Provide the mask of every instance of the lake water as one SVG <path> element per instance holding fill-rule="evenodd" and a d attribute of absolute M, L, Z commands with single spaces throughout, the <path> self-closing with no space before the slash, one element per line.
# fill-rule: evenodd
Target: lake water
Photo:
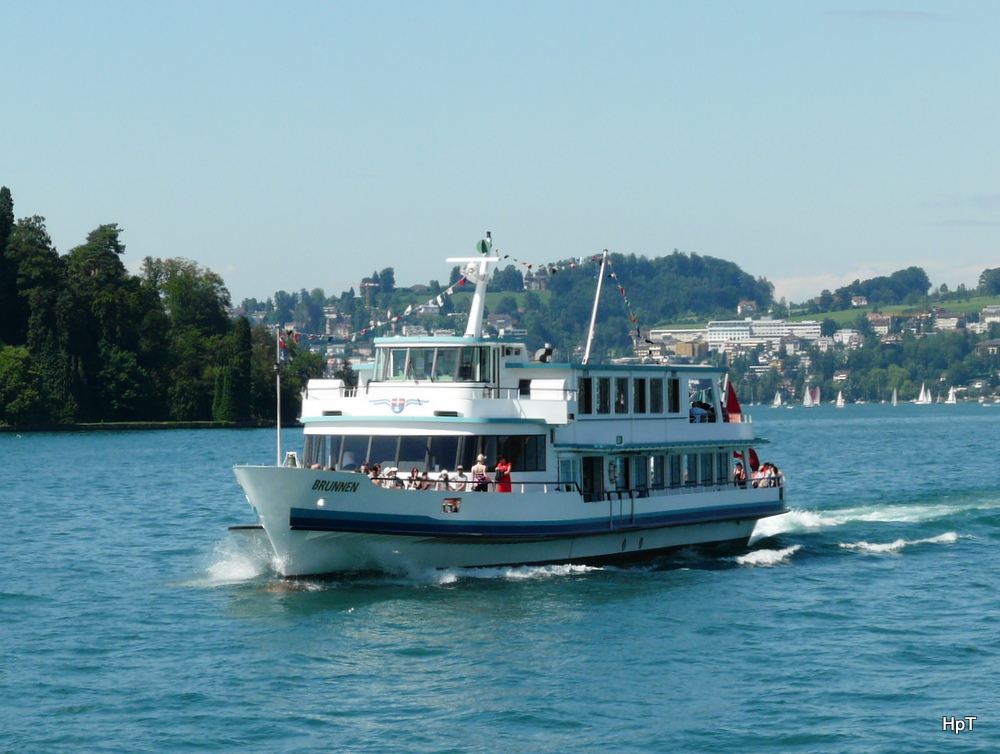
<path fill-rule="evenodd" d="M 235 462 L 274 463 L 274 431 L 184 431 L 0 435 L 2 539 L 0 575 L 0 751 L 7 752 L 675 752 L 982 752 L 1000 750 L 1000 474 L 1000 406 L 907 404 L 752 410 L 760 434 L 772 440 L 760 453 L 787 473 L 790 514 L 762 522 L 748 551 L 718 555 L 685 552 L 639 567 L 600 569 L 562 566 L 436 572 L 403 578 L 370 576 L 290 584 L 277 579 L 266 557 L 226 530 L 252 518 L 230 468 Z M 973 718 L 970 731 L 943 730 L 943 718 Z M 286 450 L 301 446 L 297 431 L 282 435 Z"/>

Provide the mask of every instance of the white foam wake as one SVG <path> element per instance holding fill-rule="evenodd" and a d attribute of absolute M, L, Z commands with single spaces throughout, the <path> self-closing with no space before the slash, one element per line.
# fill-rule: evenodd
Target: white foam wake
<path fill-rule="evenodd" d="M 996 507 L 979 504 L 959 505 L 938 504 L 934 505 L 910 505 L 901 504 L 873 507 L 858 507 L 827 511 L 810 511 L 793 509 L 784 514 L 763 519 L 757 522 L 750 540 L 751 544 L 760 539 L 788 533 L 799 533 L 835 528 L 851 522 L 900 523 L 921 523 L 937 520 L 967 511 L 990 510 Z"/>
<path fill-rule="evenodd" d="M 436 583 L 443 584 L 453 583 L 463 578 L 486 579 L 497 579 L 517 581 L 563 577 L 583 574 L 593 571 L 602 569 L 598 567 L 567 564 L 558 564 L 554 565 L 506 567 L 460 568 L 435 571 Z"/>
<path fill-rule="evenodd" d="M 260 547 L 254 540 L 240 537 L 233 537 L 217 543 L 210 560 L 200 575 L 186 582 L 187 586 L 210 588 L 247 582 L 273 571 L 273 553 L 267 548 Z"/>
<path fill-rule="evenodd" d="M 788 561 L 794 553 L 801 549 L 802 545 L 794 545 L 789 547 L 778 550 L 763 549 L 750 552 L 744 555 L 733 557 L 732 561 L 740 565 L 753 566 L 773 566 L 782 562 Z"/>
<path fill-rule="evenodd" d="M 921 544 L 949 544 L 957 542 L 958 536 L 956 532 L 947 532 L 936 537 L 914 540 L 898 539 L 888 543 L 872 543 L 865 541 L 861 541 L 853 543 L 840 543 L 840 548 L 867 553 L 898 553 L 906 547 Z"/>

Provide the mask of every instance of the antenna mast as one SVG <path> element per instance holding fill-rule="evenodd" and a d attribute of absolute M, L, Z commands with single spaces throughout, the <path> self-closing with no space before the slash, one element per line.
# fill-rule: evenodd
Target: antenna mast
<path fill-rule="evenodd" d="M 582 363 L 585 365 L 589 363 L 589 359 L 596 321 L 599 300 L 600 298 L 608 254 L 608 250 L 604 248 L 601 264 L 598 283 L 596 291 L 584 357 Z"/>

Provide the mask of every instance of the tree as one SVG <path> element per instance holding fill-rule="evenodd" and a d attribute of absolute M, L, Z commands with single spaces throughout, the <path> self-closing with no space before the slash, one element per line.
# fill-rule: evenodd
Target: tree
<path fill-rule="evenodd" d="M 517 300 L 512 296 L 503 296 L 500 300 L 497 306 L 496 311 L 497 314 L 503 314 L 512 316 L 516 316 L 518 312 L 518 307 Z"/>
<path fill-rule="evenodd" d="M 989 296 L 1000 295 L 1000 267 L 997 268 L 987 269 L 982 272 L 979 278 L 978 287 L 980 295 Z"/>
<path fill-rule="evenodd" d="M 26 347 L 0 346 L 0 425 L 24 426 L 45 421 L 47 416 L 40 375 L 35 367 L 29 351 Z"/>
<path fill-rule="evenodd" d="M 16 265 L 7 257 L 7 243 L 14 226 L 13 201 L 9 189 L 4 185 L 0 190 L 0 343 L 10 342 L 11 328 L 16 318 L 18 309 L 16 277 L 17 273 Z"/>
<path fill-rule="evenodd" d="M 395 283 L 394 268 L 390 267 L 387 267 L 378 274 L 379 289 L 381 293 L 390 294 L 395 291 Z"/>

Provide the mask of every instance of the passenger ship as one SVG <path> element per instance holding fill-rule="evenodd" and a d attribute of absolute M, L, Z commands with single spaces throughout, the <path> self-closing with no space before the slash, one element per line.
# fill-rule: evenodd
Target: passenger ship
<path fill-rule="evenodd" d="M 489 266 L 501 261 L 487 242 L 480 243 L 485 256 L 447 261 L 464 263 L 463 275 L 476 286 L 464 337 L 377 337 L 372 375 L 353 388 L 338 379 L 311 379 L 304 391 L 300 421 L 304 428 L 303 454 L 289 453 L 280 466 L 234 466 L 235 475 L 260 523 L 235 529 L 263 531 L 274 552 L 276 569 L 287 578 L 360 570 L 407 572 L 438 568 L 564 563 L 605 563 L 647 559 L 678 547 L 720 543 L 746 545 L 758 519 L 786 512 L 782 477 L 758 485 L 738 466 L 758 467 L 756 448 L 767 441 L 755 436 L 751 417 L 741 412 L 722 368 L 684 365 L 590 365 L 588 347 L 583 363 L 552 363 L 549 348 L 531 355 L 523 342 L 483 336 L 482 323 Z M 499 456 L 513 463 L 509 491 L 494 482 L 486 489 L 411 490 L 381 485 L 359 471 L 363 461 L 406 472 L 415 467 L 433 479 L 460 466 L 469 471 L 482 454 L 492 475 Z"/>

